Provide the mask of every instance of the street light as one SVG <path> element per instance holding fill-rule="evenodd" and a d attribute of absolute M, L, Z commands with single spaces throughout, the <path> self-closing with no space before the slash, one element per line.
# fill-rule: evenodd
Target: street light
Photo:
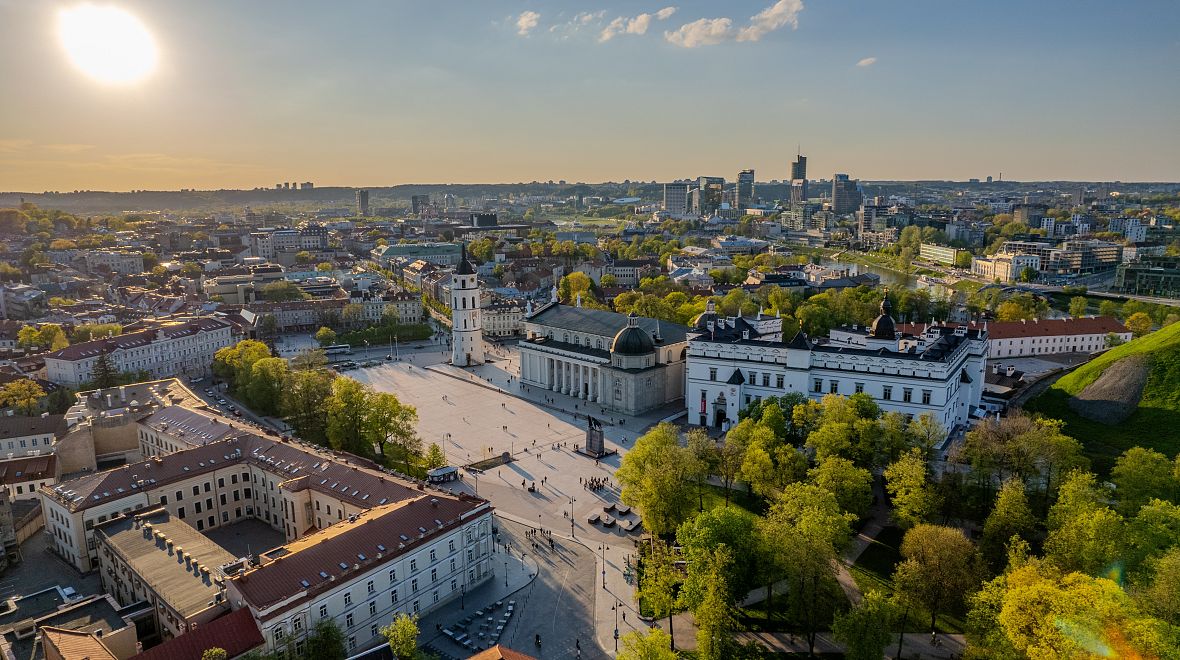
<path fill-rule="evenodd" d="M 505 586 L 507 589 L 508 585 L 508 577 L 507 562 L 505 559 L 504 564 L 504 568 Z"/>
<path fill-rule="evenodd" d="M 615 651 L 616 657 L 618 650 L 619 631 L 618 620 L 618 608 L 622 605 L 621 602 L 617 602 L 617 604 L 612 606 L 612 610 L 614 610 L 615 615 L 614 636 L 615 647 Z"/>
<path fill-rule="evenodd" d="M 604 544 L 600 546 L 602 563 L 602 583 L 603 589 L 607 589 L 606 582 L 606 574 L 605 553 L 605 549 L 609 549 Z"/>

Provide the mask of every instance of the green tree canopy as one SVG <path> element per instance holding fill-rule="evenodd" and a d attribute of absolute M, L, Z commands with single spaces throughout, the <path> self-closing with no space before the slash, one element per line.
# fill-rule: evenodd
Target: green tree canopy
<path fill-rule="evenodd" d="M 692 474 L 693 462 L 688 450 L 679 444 L 679 431 L 675 425 L 662 423 L 636 439 L 632 449 L 624 455 L 616 476 L 622 488 L 621 499 L 639 510 L 646 528 L 655 535 L 671 532 L 688 517 L 693 505 Z"/>

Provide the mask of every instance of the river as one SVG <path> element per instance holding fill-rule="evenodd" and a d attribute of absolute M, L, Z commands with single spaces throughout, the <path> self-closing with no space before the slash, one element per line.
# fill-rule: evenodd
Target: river
<path fill-rule="evenodd" d="M 936 283 L 928 283 L 919 280 L 918 276 L 904 273 L 874 265 L 835 260 L 825 257 L 820 262 L 824 267 L 847 268 L 852 274 L 869 273 L 877 275 L 883 285 L 893 288 L 926 289 L 930 291 L 932 297 L 937 298 L 952 296 L 956 293 L 952 289 Z"/>

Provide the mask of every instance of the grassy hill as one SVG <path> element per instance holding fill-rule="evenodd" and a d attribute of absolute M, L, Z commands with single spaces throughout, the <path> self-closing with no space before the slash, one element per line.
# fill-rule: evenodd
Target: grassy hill
<path fill-rule="evenodd" d="M 1027 405 L 1027 409 L 1066 421 L 1066 432 L 1081 441 L 1094 462 L 1094 469 L 1104 473 L 1113 465 L 1114 458 L 1128 448 L 1137 445 L 1151 447 L 1172 456 L 1180 450 L 1180 322 L 1110 350 L 1065 376 Z M 1111 390 L 1109 378 L 1137 368 L 1146 370 L 1146 378 L 1137 404 L 1129 416 L 1121 422 L 1108 425 L 1079 415 L 1069 403 L 1076 397 L 1098 390 Z"/>

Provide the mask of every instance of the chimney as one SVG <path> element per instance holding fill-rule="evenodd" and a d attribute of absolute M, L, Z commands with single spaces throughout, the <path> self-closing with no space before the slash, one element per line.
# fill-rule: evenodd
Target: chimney
<path fill-rule="evenodd" d="M 1008 377 L 1014 377 L 1015 372 L 1017 368 L 1013 365 L 1009 365 L 1007 368 L 1006 373 Z"/>
<path fill-rule="evenodd" d="M 126 402 L 126 387 L 120 384 L 119 389 L 119 393 L 120 401 L 124 403 Z"/>
<path fill-rule="evenodd" d="M 113 407 L 112 396 L 110 393 L 106 394 L 106 404 L 108 408 Z"/>
<path fill-rule="evenodd" d="M 993 365 L 993 374 L 997 374 L 998 376 L 1000 366 L 1002 366 L 998 364 L 994 364 L 996 365 Z"/>
<path fill-rule="evenodd" d="M 742 333 L 742 337 L 745 341 L 749 339 L 749 330 L 743 330 Z"/>

